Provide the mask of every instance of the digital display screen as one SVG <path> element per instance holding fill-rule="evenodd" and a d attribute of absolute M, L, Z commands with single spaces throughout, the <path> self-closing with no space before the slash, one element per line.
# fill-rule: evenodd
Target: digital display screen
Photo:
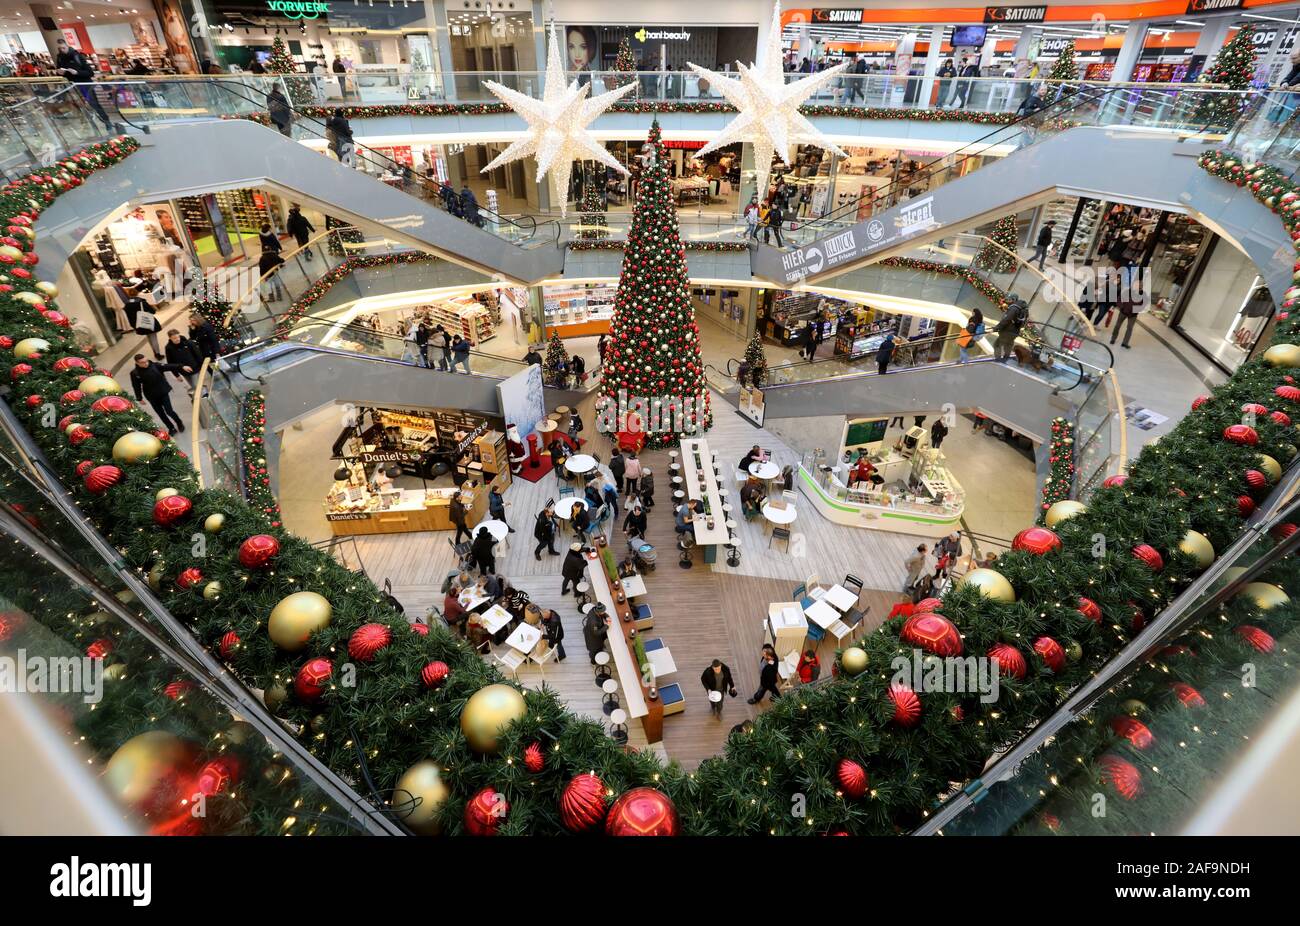
<path fill-rule="evenodd" d="M 951 42 L 952 47 L 981 47 L 986 39 L 987 31 L 984 26 L 954 26 Z"/>

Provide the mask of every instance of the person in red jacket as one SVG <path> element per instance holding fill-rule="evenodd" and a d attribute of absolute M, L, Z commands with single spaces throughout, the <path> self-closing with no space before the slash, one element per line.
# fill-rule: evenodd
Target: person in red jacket
<path fill-rule="evenodd" d="M 802 684 L 809 684 L 819 676 L 820 668 L 820 662 L 814 650 L 810 649 L 803 653 L 797 664 L 796 670 Z"/>
<path fill-rule="evenodd" d="M 464 633 L 468 612 L 460 603 L 458 597 L 461 590 L 457 584 L 453 583 L 444 600 L 443 613 L 444 619 L 453 630 Z"/>

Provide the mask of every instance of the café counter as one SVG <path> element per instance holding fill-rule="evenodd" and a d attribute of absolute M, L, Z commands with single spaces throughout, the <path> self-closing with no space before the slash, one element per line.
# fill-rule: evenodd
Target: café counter
<path fill-rule="evenodd" d="M 383 494 L 367 493 L 342 505 L 326 502 L 326 517 L 335 536 L 384 534 L 409 532 L 455 530 L 449 515 L 451 499 L 458 490 L 454 488 L 392 490 Z M 486 486 L 463 493 L 466 503 L 466 522 L 471 528 L 486 516 L 488 492 Z"/>
<path fill-rule="evenodd" d="M 843 479 L 848 473 L 842 468 L 809 467 L 810 463 L 806 461 L 800 464 L 796 481 L 801 492 L 810 499 L 814 508 L 830 521 L 843 525 L 903 533 L 932 538 L 959 529 L 964 510 L 964 493 L 950 472 L 938 462 L 927 466 L 917 486 L 906 492 L 891 491 L 881 488 L 846 485 Z M 895 477 L 896 461 L 889 459 L 891 466 L 881 467 L 892 484 Z"/>

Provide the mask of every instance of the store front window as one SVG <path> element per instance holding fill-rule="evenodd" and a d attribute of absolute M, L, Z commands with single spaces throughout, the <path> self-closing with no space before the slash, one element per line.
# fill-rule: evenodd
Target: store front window
<path fill-rule="evenodd" d="M 1273 316 L 1274 306 L 1271 295 L 1250 258 L 1225 240 L 1215 236 L 1190 281 L 1190 290 L 1174 317 L 1174 327 L 1221 367 L 1230 372 L 1252 356 L 1263 332 Z"/>

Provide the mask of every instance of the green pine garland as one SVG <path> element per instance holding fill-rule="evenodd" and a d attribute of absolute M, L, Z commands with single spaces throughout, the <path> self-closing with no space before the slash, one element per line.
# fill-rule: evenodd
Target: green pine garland
<path fill-rule="evenodd" d="M 1052 420 L 1049 442 L 1049 472 L 1042 488 L 1041 510 L 1044 514 L 1053 503 L 1071 498 L 1073 490 L 1075 467 L 1074 443 L 1075 435 L 1075 427 L 1067 418 L 1058 417 Z M 1044 515 L 1040 515 L 1040 524 Z"/>
<path fill-rule="evenodd" d="M 280 527 L 280 506 L 270 487 L 269 467 L 265 458 L 265 399 L 260 390 L 251 390 L 244 396 L 240 431 L 241 447 L 241 463 L 244 475 L 244 496 L 252 507 L 266 516 L 273 527 Z"/>

